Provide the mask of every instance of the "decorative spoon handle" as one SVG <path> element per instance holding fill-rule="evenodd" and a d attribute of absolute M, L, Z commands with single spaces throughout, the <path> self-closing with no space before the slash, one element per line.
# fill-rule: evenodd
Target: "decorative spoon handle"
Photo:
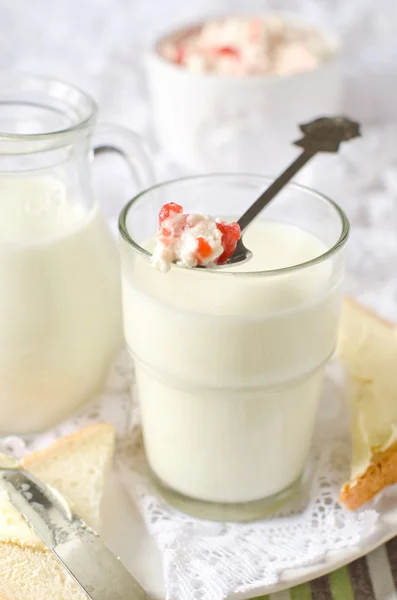
<path fill-rule="evenodd" d="M 242 216 L 238 221 L 242 233 L 252 221 L 269 203 L 278 193 L 310 159 L 319 152 L 338 152 L 341 142 L 360 136 L 359 124 L 344 117 L 323 117 L 299 126 L 304 136 L 294 144 L 304 149 L 303 151 L 291 165 L 274 181 Z"/>
<path fill-rule="evenodd" d="M 263 193 L 240 218 L 238 221 L 241 231 L 243 233 L 246 228 L 278 193 L 296 174 L 316 153 L 316 151 L 308 150 L 304 150 L 297 158 Z"/>

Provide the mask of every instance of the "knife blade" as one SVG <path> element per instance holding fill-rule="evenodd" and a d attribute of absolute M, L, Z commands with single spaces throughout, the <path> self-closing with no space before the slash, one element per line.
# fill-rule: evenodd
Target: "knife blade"
<path fill-rule="evenodd" d="M 33 529 L 91 600 L 150 600 L 149 596 L 117 557 L 111 551 L 95 531 L 86 524 L 84 520 L 74 513 L 68 501 L 58 492 L 22 468 L 0 468 L 0 484 L 6 492 L 11 503 L 28 522 Z"/>

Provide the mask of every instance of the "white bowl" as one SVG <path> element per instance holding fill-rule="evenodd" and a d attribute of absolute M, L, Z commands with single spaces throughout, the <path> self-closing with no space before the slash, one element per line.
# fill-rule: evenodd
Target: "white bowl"
<path fill-rule="evenodd" d="M 189 170 L 210 172 L 223 171 L 244 171 L 274 174 L 288 164 L 298 152 L 290 143 L 299 137 L 298 125 L 319 116 L 338 113 L 340 109 L 341 88 L 340 45 L 335 36 L 328 32 L 320 32 L 331 56 L 316 69 L 289 76 L 262 75 L 232 76 L 193 72 L 162 57 L 159 52 L 159 43 L 167 37 L 178 35 L 178 31 L 161 37 L 151 48 L 146 58 L 147 78 L 152 107 L 153 124 L 159 142 L 171 159 Z"/>

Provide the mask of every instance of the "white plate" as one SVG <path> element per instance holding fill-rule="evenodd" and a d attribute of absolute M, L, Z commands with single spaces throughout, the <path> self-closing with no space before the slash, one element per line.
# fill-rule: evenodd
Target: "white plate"
<path fill-rule="evenodd" d="M 103 510 L 104 514 L 104 526 L 103 535 L 108 544 L 120 557 L 130 571 L 153 598 L 160 600 L 164 600 L 165 594 L 161 555 L 154 542 L 146 530 L 141 516 L 119 481 L 113 473 L 105 494 Z M 232 594 L 229 598 L 238 599 L 250 598 L 282 590 L 324 575 L 368 553 L 386 542 L 397 534 L 397 504 L 395 496 L 382 498 L 381 517 L 375 526 L 373 534 L 359 547 L 353 547 L 330 554 L 325 561 L 317 565 L 286 571 L 278 583 L 256 589 L 250 592 L 242 594 Z"/>

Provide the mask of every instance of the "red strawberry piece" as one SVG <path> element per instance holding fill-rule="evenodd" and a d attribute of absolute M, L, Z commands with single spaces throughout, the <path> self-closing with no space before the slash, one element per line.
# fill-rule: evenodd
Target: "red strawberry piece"
<path fill-rule="evenodd" d="M 223 46 L 215 48 L 215 54 L 219 56 L 223 56 L 238 59 L 240 55 L 239 51 L 235 48 L 231 46 Z"/>
<path fill-rule="evenodd" d="M 221 231 L 222 234 L 221 243 L 224 251 L 221 255 L 216 262 L 219 264 L 225 263 L 229 257 L 234 253 L 237 243 L 241 236 L 240 226 L 236 222 L 230 223 L 222 222 L 216 224 L 217 228 Z"/>
<path fill-rule="evenodd" d="M 185 49 L 181 46 L 176 46 L 175 49 L 175 62 L 178 64 L 182 64 L 185 56 Z"/>
<path fill-rule="evenodd" d="M 210 257 L 212 253 L 213 250 L 211 246 L 204 238 L 198 236 L 197 241 L 197 249 L 195 255 L 196 258 L 198 262 L 198 264 L 201 264 L 201 261 Z"/>
<path fill-rule="evenodd" d="M 175 214 L 181 214 L 183 211 L 183 207 L 175 203 L 171 202 L 172 203 L 165 204 L 161 209 L 159 215 L 159 224 L 162 225 L 163 221 L 167 219 Z"/>
<path fill-rule="evenodd" d="M 172 224 L 168 222 L 168 227 L 167 224 L 167 220 L 172 218 L 177 215 L 183 213 L 183 207 L 175 203 L 170 203 L 164 205 L 161 210 L 159 216 L 159 234 L 165 237 L 177 236 L 181 231 L 184 227 L 183 219 L 178 220 L 178 222 Z"/>

